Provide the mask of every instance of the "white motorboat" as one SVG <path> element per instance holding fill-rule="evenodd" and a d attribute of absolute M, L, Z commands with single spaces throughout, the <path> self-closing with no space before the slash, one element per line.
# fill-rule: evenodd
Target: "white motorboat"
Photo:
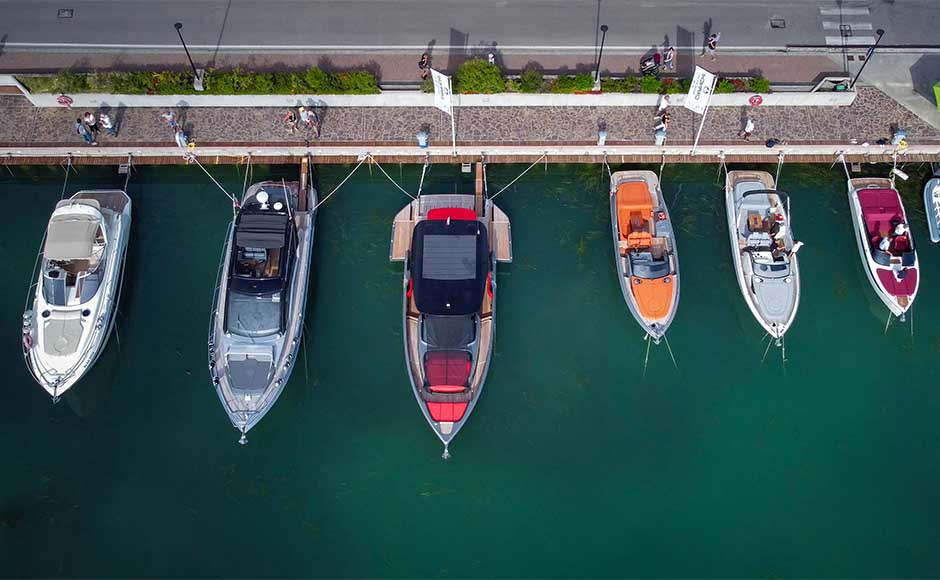
<path fill-rule="evenodd" d="M 58 202 L 48 224 L 33 301 L 23 317 L 22 340 L 25 360 L 32 376 L 55 401 L 86 374 L 103 351 L 113 327 L 119 299 L 131 222 L 131 200 L 122 190 L 101 191 L 80 191 L 70 198 Z"/>
<path fill-rule="evenodd" d="M 925 211 L 930 234 L 931 241 L 934 243 L 940 242 L 940 165 L 936 165 L 933 176 L 925 185 L 924 190 L 924 195 Z"/>
<path fill-rule="evenodd" d="M 800 298 L 800 280 L 797 253 L 803 243 L 794 241 L 788 199 L 785 193 L 776 190 L 773 177 L 769 173 L 761 171 L 729 171 L 726 180 L 726 212 L 735 272 L 743 296 L 753 315 L 769 335 L 779 342 L 790 328 L 796 316 Z"/>

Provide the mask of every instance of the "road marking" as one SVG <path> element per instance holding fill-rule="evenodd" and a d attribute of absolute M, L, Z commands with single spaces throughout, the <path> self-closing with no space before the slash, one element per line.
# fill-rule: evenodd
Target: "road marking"
<path fill-rule="evenodd" d="M 840 30 L 840 25 L 847 25 L 853 30 L 873 30 L 873 24 L 865 22 L 861 23 L 844 22 L 844 23 L 829 21 L 823 21 L 823 29 L 828 30 Z"/>
<path fill-rule="evenodd" d="M 869 8 L 826 8 L 820 7 L 820 14 L 824 16 L 867 16 L 871 14 Z"/>
<path fill-rule="evenodd" d="M 826 36 L 825 39 L 827 45 L 834 46 L 842 46 L 843 44 L 849 46 L 866 46 L 873 45 L 876 39 L 873 37 L 846 37 L 844 38 L 840 36 Z"/>

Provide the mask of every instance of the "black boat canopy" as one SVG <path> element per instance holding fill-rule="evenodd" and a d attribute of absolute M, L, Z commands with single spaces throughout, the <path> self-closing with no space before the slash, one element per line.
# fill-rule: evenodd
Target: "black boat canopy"
<path fill-rule="evenodd" d="M 418 310 L 426 314 L 439 315 L 465 315 L 478 312 L 481 307 L 489 268 L 487 230 L 477 220 L 450 220 L 449 226 L 447 220 L 424 220 L 417 224 L 413 233 L 411 263 L 414 298 Z"/>
<path fill-rule="evenodd" d="M 254 211 L 248 212 L 242 211 L 236 224 L 235 233 L 235 242 L 237 246 L 248 248 L 280 248 L 286 246 L 286 238 L 289 227 L 289 216 L 285 213 L 279 213 L 271 211 Z"/>

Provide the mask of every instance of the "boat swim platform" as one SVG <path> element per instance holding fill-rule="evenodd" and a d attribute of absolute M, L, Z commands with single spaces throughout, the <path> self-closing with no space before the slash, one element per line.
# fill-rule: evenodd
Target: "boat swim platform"
<path fill-rule="evenodd" d="M 726 163 L 776 163 L 782 154 L 787 163 L 834 163 L 842 154 L 847 163 L 891 163 L 896 159 L 902 162 L 940 162 L 940 144 L 911 145 L 904 149 L 890 147 L 834 144 L 785 145 L 768 148 L 763 143 L 747 144 L 699 146 L 693 155 L 690 145 L 673 145 L 664 147 L 607 145 L 603 147 L 570 145 L 562 146 L 458 146 L 455 153 L 450 147 L 434 147 L 423 149 L 414 146 L 340 147 L 214 146 L 198 147 L 184 151 L 177 147 L 82 147 L 0 147 L 0 165 L 58 165 L 70 157 L 74 165 L 124 165 L 130 157 L 135 165 L 171 165 L 192 163 L 188 158 L 192 154 L 203 164 L 244 164 L 250 156 L 252 163 L 275 164 L 297 164 L 309 157 L 317 164 L 355 164 L 370 157 L 380 163 L 423 163 L 427 160 L 435 164 L 471 163 L 484 159 L 489 163 L 531 163 L 535 162 L 592 164 L 606 161 L 611 164 L 648 163 L 718 163 L 723 158 Z"/>

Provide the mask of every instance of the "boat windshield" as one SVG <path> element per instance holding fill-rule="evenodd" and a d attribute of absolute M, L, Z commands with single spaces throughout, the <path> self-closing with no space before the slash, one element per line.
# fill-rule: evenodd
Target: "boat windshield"
<path fill-rule="evenodd" d="M 273 335 L 283 330 L 283 311 L 280 293 L 256 295 L 250 295 L 237 292 L 229 292 L 226 314 L 226 330 L 235 334 L 248 337 L 259 337 Z"/>
<path fill-rule="evenodd" d="M 757 275 L 763 278 L 786 278 L 790 273 L 789 263 L 783 262 L 763 263 L 759 262 L 754 262 L 754 270 Z"/>
<path fill-rule="evenodd" d="M 647 252 L 636 253 L 631 255 L 631 265 L 633 275 L 640 278 L 652 279 L 665 277 L 670 273 L 670 269 L 668 261 L 664 259 L 660 260 L 653 259 L 652 254 Z"/>

